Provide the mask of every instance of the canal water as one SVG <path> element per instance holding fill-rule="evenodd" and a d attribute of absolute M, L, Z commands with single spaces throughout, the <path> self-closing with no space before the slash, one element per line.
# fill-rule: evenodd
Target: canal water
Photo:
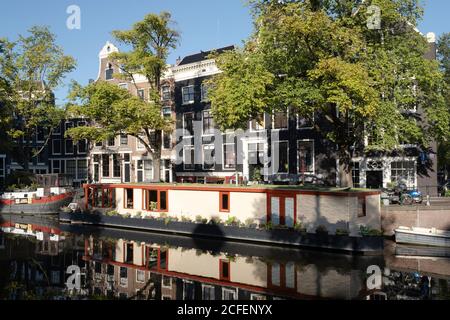
<path fill-rule="evenodd" d="M 435 257 L 419 248 L 398 247 L 390 241 L 386 241 L 384 256 L 356 256 L 335 253 L 255 245 L 132 231 L 61 224 L 54 218 L 6 216 L 0 216 L 0 299 L 102 299 L 173 300 L 253 300 L 302 299 L 383 300 L 450 299 L 450 261 L 445 252 L 434 252 Z"/>

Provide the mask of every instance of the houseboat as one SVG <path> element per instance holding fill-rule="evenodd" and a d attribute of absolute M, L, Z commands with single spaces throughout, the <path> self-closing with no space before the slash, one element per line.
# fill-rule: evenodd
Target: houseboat
<path fill-rule="evenodd" d="M 257 185 L 251 186 L 184 184 L 89 184 L 84 186 L 85 197 L 85 209 L 94 210 L 113 210 L 122 215 L 159 218 L 160 216 L 176 218 L 182 220 L 196 221 L 200 217 L 207 220 L 224 221 L 231 218 L 242 223 L 261 225 L 269 223 L 273 226 L 284 226 L 288 228 L 292 228 L 301 223 L 308 232 L 313 232 L 320 227 L 333 234 L 339 229 L 348 231 L 349 235 L 359 236 L 361 226 L 381 230 L 380 197 L 380 191 L 352 190 L 345 190 L 334 188 L 310 189 L 296 186 Z"/>
<path fill-rule="evenodd" d="M 48 174 L 44 175 L 36 175 L 36 181 L 38 186 L 34 191 L 26 190 L 19 190 L 11 192 L 5 192 L 0 195 L 0 214 L 40 215 L 45 215 L 58 214 L 61 208 L 69 205 L 74 197 L 75 193 L 72 187 L 71 177 L 69 176 L 58 174 Z"/>

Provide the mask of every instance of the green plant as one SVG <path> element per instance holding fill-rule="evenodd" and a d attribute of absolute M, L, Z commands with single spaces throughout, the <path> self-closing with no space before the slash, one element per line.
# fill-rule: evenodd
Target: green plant
<path fill-rule="evenodd" d="M 164 220 L 165 225 L 167 226 L 172 220 L 170 217 L 166 217 Z"/>
<path fill-rule="evenodd" d="M 302 233 L 306 233 L 307 229 L 306 231 L 306 227 L 303 226 L 302 223 L 297 222 L 296 224 L 295 222 L 294 229 L 296 231 Z"/>
<path fill-rule="evenodd" d="M 203 216 L 198 215 L 195 217 L 195 221 L 198 223 L 201 223 L 203 218 L 201 217 Z"/>
<path fill-rule="evenodd" d="M 211 216 L 210 223 L 213 224 L 220 224 L 222 223 L 222 219 L 221 221 L 220 217 L 214 216 L 212 218 Z"/>
<path fill-rule="evenodd" d="M 273 225 L 271 221 L 268 222 L 264 224 L 261 224 L 261 228 L 263 228 L 267 230 L 271 230 L 273 229 Z"/>
<path fill-rule="evenodd" d="M 383 234 L 383 232 L 377 229 L 371 229 L 370 227 L 361 225 L 360 228 L 360 233 L 363 237 L 366 236 L 382 236 Z"/>
<path fill-rule="evenodd" d="M 237 218 L 233 216 L 229 216 L 225 223 L 226 225 L 233 226 L 238 226 L 239 224 L 239 222 Z"/>
<path fill-rule="evenodd" d="M 105 214 L 105 215 L 110 217 L 114 216 L 118 216 L 119 214 L 118 212 L 114 210 L 109 210 L 111 211 L 107 211 Z"/>
<path fill-rule="evenodd" d="M 168 216 L 166 212 L 160 212 L 159 215 L 161 219 L 166 219 Z"/>
<path fill-rule="evenodd" d="M 183 216 L 181 218 L 182 223 L 183 222 L 192 222 L 192 221 L 189 217 Z"/>
<path fill-rule="evenodd" d="M 207 224 L 208 223 L 208 219 L 207 218 L 203 218 L 201 221 L 202 224 Z"/>
<path fill-rule="evenodd" d="M 245 225 L 246 227 L 250 227 L 255 224 L 255 220 L 252 218 L 247 218 L 245 221 Z"/>
<path fill-rule="evenodd" d="M 319 225 L 316 229 L 316 231 L 315 229 L 316 233 L 328 233 L 328 232 L 327 228 L 323 225 Z"/>
<path fill-rule="evenodd" d="M 349 231 L 345 229 L 336 229 L 336 230 L 335 234 L 338 235 L 348 236 L 349 235 Z"/>
<path fill-rule="evenodd" d="M 122 217 L 123 218 L 131 218 L 131 214 L 129 213 L 125 213 L 127 214 L 123 214 Z"/>
<path fill-rule="evenodd" d="M 139 211 L 135 214 L 134 218 L 141 218 L 142 217 L 142 213 L 143 212 Z"/>
<path fill-rule="evenodd" d="M 445 197 L 450 197 L 450 190 L 449 190 L 445 193 Z"/>

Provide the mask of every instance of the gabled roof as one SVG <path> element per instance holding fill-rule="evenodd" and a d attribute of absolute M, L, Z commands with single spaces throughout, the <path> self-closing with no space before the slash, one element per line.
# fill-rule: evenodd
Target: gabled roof
<path fill-rule="evenodd" d="M 199 62 L 205 60 L 207 60 L 209 55 L 213 52 L 222 53 L 225 51 L 235 50 L 233 49 L 236 48 L 232 45 L 233 46 L 229 46 L 217 49 L 204 52 L 205 51 L 191 55 L 186 56 L 177 64 L 178 66 L 183 65 Z"/>

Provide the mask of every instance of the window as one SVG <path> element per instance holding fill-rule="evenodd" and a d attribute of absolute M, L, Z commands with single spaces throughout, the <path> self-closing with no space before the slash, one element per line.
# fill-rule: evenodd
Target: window
<path fill-rule="evenodd" d="M 183 149 L 183 154 L 184 160 L 183 158 L 184 168 L 186 170 L 194 170 L 195 168 L 195 162 L 194 164 L 195 158 L 195 151 L 194 146 L 184 146 Z"/>
<path fill-rule="evenodd" d="M 207 84 L 203 83 L 201 85 L 201 101 L 205 102 L 209 100 L 208 95 L 208 89 L 209 89 Z"/>
<path fill-rule="evenodd" d="M 167 270 L 168 268 L 168 253 L 167 249 L 160 249 L 159 252 L 158 266 L 160 270 Z"/>
<path fill-rule="evenodd" d="M 358 198 L 358 217 L 365 217 L 366 215 L 366 198 L 365 196 L 361 196 L 359 197 Z"/>
<path fill-rule="evenodd" d="M 221 260 L 220 259 L 219 264 L 220 262 L 219 269 L 220 280 L 230 281 L 230 261 L 228 260 Z"/>
<path fill-rule="evenodd" d="M 302 141 L 298 141 L 298 146 L 297 150 L 298 154 L 298 173 L 314 173 L 314 141 L 308 140 L 300 140 Z"/>
<path fill-rule="evenodd" d="M 103 146 L 103 142 L 101 141 L 97 142 L 95 144 L 96 147 L 102 147 Z"/>
<path fill-rule="evenodd" d="M 297 129 L 309 129 L 314 127 L 314 113 L 312 113 L 310 117 L 303 117 L 299 115 L 297 115 Z"/>
<path fill-rule="evenodd" d="M 257 131 L 264 130 L 265 128 L 265 126 L 264 115 L 260 115 L 255 118 L 256 119 L 251 120 L 250 125 L 250 131 Z"/>
<path fill-rule="evenodd" d="M 155 212 L 166 212 L 168 209 L 168 194 L 167 196 L 168 191 L 162 190 L 143 190 L 144 204 L 144 210 Z"/>
<path fill-rule="evenodd" d="M 131 169 L 130 158 L 131 160 L 130 154 L 124 154 L 124 182 L 130 182 L 131 180 Z"/>
<path fill-rule="evenodd" d="M 125 199 L 124 204 L 124 208 L 127 209 L 133 209 L 134 207 L 134 202 L 133 193 L 134 195 L 133 189 L 124 189 L 124 197 Z"/>
<path fill-rule="evenodd" d="M 416 166 L 414 161 L 393 161 L 391 164 L 391 181 L 394 183 L 405 183 L 409 189 L 415 187 L 415 180 Z"/>
<path fill-rule="evenodd" d="M 60 124 L 56 125 L 53 129 L 53 135 L 60 135 L 61 133 L 61 125 Z"/>
<path fill-rule="evenodd" d="M 137 182 L 151 182 L 153 178 L 153 165 L 152 160 L 138 160 L 137 163 Z"/>
<path fill-rule="evenodd" d="M 106 154 L 103 154 L 102 157 L 102 176 L 105 177 L 109 177 L 110 175 L 110 156 Z"/>
<path fill-rule="evenodd" d="M 108 80 L 114 79 L 113 78 L 114 71 L 111 63 L 109 63 L 106 70 L 105 71 L 105 79 Z"/>
<path fill-rule="evenodd" d="M 220 199 L 219 203 L 220 207 L 220 212 L 230 212 L 230 193 L 228 192 L 220 192 L 219 195 Z"/>
<path fill-rule="evenodd" d="M 133 243 L 126 243 L 125 246 L 125 262 L 128 263 L 133 263 L 134 259 L 134 247 Z"/>
<path fill-rule="evenodd" d="M 280 286 L 281 284 L 281 271 L 280 264 L 275 262 L 271 265 L 271 284 L 274 286 Z"/>
<path fill-rule="evenodd" d="M 113 154 L 113 177 L 119 177 L 121 176 L 120 163 L 119 155 L 115 154 L 114 156 Z"/>
<path fill-rule="evenodd" d="M 123 147 L 124 146 L 128 145 L 128 135 L 126 134 L 121 134 L 120 137 L 120 143 Z"/>
<path fill-rule="evenodd" d="M 71 122 L 65 122 L 65 131 L 66 131 L 74 127 L 74 124 Z"/>
<path fill-rule="evenodd" d="M 4 177 L 5 175 L 5 158 L 0 158 L 0 177 Z"/>
<path fill-rule="evenodd" d="M 236 290 L 234 289 L 227 289 L 223 288 L 222 291 L 222 299 L 225 300 L 236 300 Z"/>
<path fill-rule="evenodd" d="M 112 147 L 116 146 L 115 145 L 115 137 L 110 137 L 107 142 L 107 146 Z"/>
<path fill-rule="evenodd" d="M 259 294 L 251 294 L 250 299 L 251 300 L 267 300 L 266 296 Z"/>
<path fill-rule="evenodd" d="M 60 160 L 52 160 L 52 173 L 61 173 L 60 166 Z"/>
<path fill-rule="evenodd" d="M 87 140 L 83 139 L 83 140 L 78 141 L 77 148 L 78 146 L 78 153 L 81 154 L 85 154 L 87 151 Z"/>
<path fill-rule="evenodd" d="M 193 134 L 193 125 L 194 115 L 191 111 L 190 113 L 187 113 L 183 114 L 183 124 L 184 134 L 188 136 L 192 136 Z"/>
<path fill-rule="evenodd" d="M 88 173 L 88 167 L 87 160 L 78 160 L 78 179 L 83 180 L 87 179 Z"/>
<path fill-rule="evenodd" d="M 223 150 L 224 168 L 227 169 L 235 169 L 236 167 L 236 161 L 235 144 L 233 143 L 231 144 L 224 144 L 223 146 Z"/>
<path fill-rule="evenodd" d="M 169 132 L 163 132 L 163 148 L 166 149 L 171 149 L 172 145 L 172 140 L 171 133 Z"/>
<path fill-rule="evenodd" d="M 206 285 L 202 285 L 202 300 L 215 300 L 215 288 L 214 286 Z"/>
<path fill-rule="evenodd" d="M 136 278 L 137 282 L 141 283 L 145 282 L 145 271 L 141 270 L 136 270 Z"/>
<path fill-rule="evenodd" d="M 93 156 L 94 172 L 93 171 L 94 178 L 93 176 L 94 182 L 98 182 L 99 181 L 100 163 L 100 157 L 99 155 L 95 155 Z"/>
<path fill-rule="evenodd" d="M 61 139 L 54 139 L 52 142 L 52 146 L 53 154 L 58 155 L 56 154 L 61 154 Z"/>
<path fill-rule="evenodd" d="M 162 86 L 162 100 L 165 101 L 170 100 L 171 96 L 170 90 L 170 86 Z"/>
<path fill-rule="evenodd" d="M 74 147 L 73 140 L 69 139 L 68 139 L 66 140 L 65 141 L 65 153 L 68 154 L 73 154 L 74 152 Z"/>
<path fill-rule="evenodd" d="M 37 128 L 37 132 L 36 139 L 38 142 L 44 142 L 45 140 L 46 132 L 45 128 L 44 128 L 40 126 Z"/>
<path fill-rule="evenodd" d="M 183 300 L 194 300 L 195 298 L 195 287 L 193 282 L 191 281 L 183 280 Z"/>
<path fill-rule="evenodd" d="M 138 89 L 137 92 L 138 97 L 142 100 L 146 99 L 145 98 L 145 90 L 143 89 Z"/>
<path fill-rule="evenodd" d="M 272 165 L 273 167 L 273 173 L 288 173 L 289 171 L 289 160 L 288 162 L 289 154 L 289 146 L 288 141 L 276 141 L 278 142 L 274 142 L 274 147 L 272 151 L 272 158 L 274 162 Z"/>
<path fill-rule="evenodd" d="M 163 274 L 162 279 L 162 287 L 165 288 L 172 288 L 172 278 L 167 276 L 164 276 Z"/>
<path fill-rule="evenodd" d="M 194 103 L 194 86 L 187 86 L 182 88 L 182 102 L 183 104 L 187 104 Z"/>
<path fill-rule="evenodd" d="M 213 145 L 204 145 L 202 146 L 203 152 L 203 169 L 206 170 L 210 170 L 214 169 L 215 163 L 215 146 Z"/>
<path fill-rule="evenodd" d="M 137 148 L 138 150 L 142 150 L 145 149 L 145 146 L 140 139 L 136 138 L 137 142 Z M 144 136 L 140 136 L 141 139 L 145 141 L 146 141 L 145 137 Z"/>
<path fill-rule="evenodd" d="M 120 83 L 118 86 L 122 89 L 123 89 L 127 90 L 128 88 L 128 84 L 126 83 Z"/>
<path fill-rule="evenodd" d="M 214 134 L 214 130 L 215 126 L 213 118 L 210 111 L 209 110 L 203 112 L 203 134 L 206 135 Z"/>
<path fill-rule="evenodd" d="M 60 277 L 60 271 L 51 271 L 51 283 L 54 284 L 59 284 L 61 280 Z"/>
<path fill-rule="evenodd" d="M 359 188 L 360 186 L 360 163 L 358 162 L 353 162 L 352 165 L 352 175 L 353 187 L 355 188 Z"/>
<path fill-rule="evenodd" d="M 288 114 L 285 112 L 275 112 L 273 116 L 273 128 L 276 129 L 287 129 L 288 127 Z"/>
<path fill-rule="evenodd" d="M 169 106 L 167 106 L 162 108 L 162 113 L 164 118 L 170 118 L 172 115 L 172 108 Z"/>
<path fill-rule="evenodd" d="M 66 160 L 66 174 L 70 175 L 74 178 L 76 178 L 76 160 Z"/>

